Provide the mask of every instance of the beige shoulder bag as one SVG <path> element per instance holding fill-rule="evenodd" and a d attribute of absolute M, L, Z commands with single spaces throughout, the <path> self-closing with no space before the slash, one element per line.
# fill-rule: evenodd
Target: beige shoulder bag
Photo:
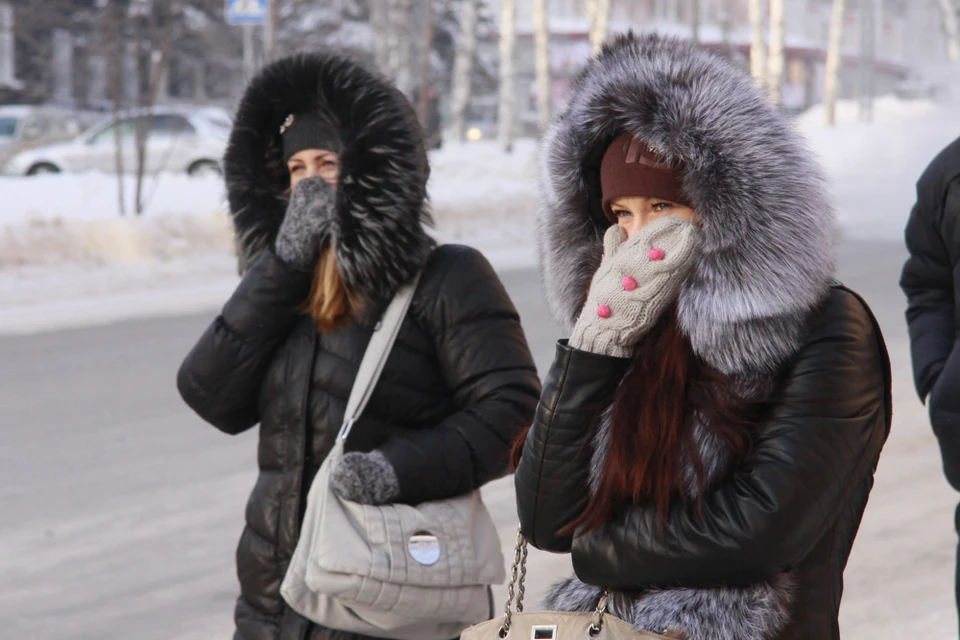
<path fill-rule="evenodd" d="M 668 637 L 636 630 L 633 626 L 607 613 L 607 593 L 602 596 L 593 614 L 551 611 L 523 612 L 523 605 L 528 549 L 528 544 L 521 531 L 518 535 L 514 561 L 505 612 L 502 618 L 490 620 L 467 629 L 460 635 L 460 640 L 584 640 L 595 639 L 616 640 L 673 640 Z M 516 612 L 512 609 L 516 600 Z"/>
<path fill-rule="evenodd" d="M 502 583 L 506 575 L 498 532 L 477 491 L 456 498 L 419 504 L 364 505 L 343 500 L 329 486 L 330 473 L 343 455 L 345 439 L 368 402 L 410 305 L 416 285 L 416 281 L 398 292 L 371 337 L 352 389 L 342 427 L 332 450 L 320 468 L 309 491 L 300 537 L 281 587 L 281 595 L 296 612 L 324 627 L 395 640 L 447 640 L 490 615 L 488 585 Z"/>

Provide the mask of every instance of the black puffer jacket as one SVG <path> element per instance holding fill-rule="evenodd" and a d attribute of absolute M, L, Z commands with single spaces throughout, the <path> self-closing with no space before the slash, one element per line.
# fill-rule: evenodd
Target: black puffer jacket
<path fill-rule="evenodd" d="M 682 186 L 703 228 L 703 246 L 696 267 L 683 286 L 677 305 L 678 326 L 700 360 L 746 386 L 766 379 L 781 391 L 768 419 L 756 426 L 752 448 L 742 465 L 731 467 L 729 446 L 701 419 L 692 426 L 707 480 L 700 513 L 695 500 L 675 501 L 662 528 L 654 505 L 624 502 L 602 528 L 565 535 L 560 533 L 582 513 L 603 468 L 606 447 L 611 447 L 608 411 L 630 361 L 583 352 L 560 344 L 515 478 L 522 529 L 535 547 L 572 554 L 576 578 L 556 586 L 547 602 L 565 610 L 591 610 L 605 587 L 615 591 L 610 610 L 645 630 L 679 629 L 695 640 L 836 640 L 843 571 L 862 516 L 891 419 L 890 365 L 880 330 L 863 300 L 833 282 L 833 211 L 816 165 L 790 125 L 744 73 L 682 41 L 657 36 L 623 37 L 608 45 L 576 79 L 572 99 L 545 136 L 542 153 L 541 259 L 547 294 L 558 320 L 569 327 L 580 314 L 588 284 L 602 256 L 601 239 L 608 224 L 600 207 L 599 162 L 610 142 L 626 130 L 654 147 L 670 161 L 683 163 Z"/>
<path fill-rule="evenodd" d="M 960 139 L 944 149 L 931 163 L 917 183 L 917 200 L 906 227 L 906 241 L 910 256 L 904 267 L 900 284 L 907 296 L 909 304 L 907 312 L 916 387 L 921 399 L 928 399 L 932 424 L 940 441 L 946 476 L 954 488 L 960 490 L 960 349 L 956 348 L 960 333 Z"/>
<path fill-rule="evenodd" d="M 839 288 L 811 322 L 811 332 L 787 376 L 782 400 L 756 440 L 751 455 L 732 477 L 710 488 L 699 514 L 696 505 L 676 505 L 662 528 L 655 507 L 623 505 L 614 520 L 600 529 L 575 536 L 557 534 L 581 513 L 587 505 L 593 425 L 611 403 L 630 360 L 596 355 L 559 345 L 555 361 L 545 380 L 541 402 L 516 475 L 517 500 L 523 530 L 535 547 L 556 552 L 571 552 L 576 576 L 587 584 L 622 590 L 662 588 L 710 589 L 721 586 L 750 586 L 792 571 L 795 586 L 789 613 L 791 622 L 775 640 L 826 640 L 839 638 L 838 619 L 844 569 L 872 486 L 875 466 L 890 425 L 889 366 L 877 326 L 861 299 Z"/>
<path fill-rule="evenodd" d="M 297 541 L 306 495 L 314 474 L 332 447 L 358 367 L 375 324 L 395 288 L 423 266 L 423 275 L 406 319 L 367 410 L 350 435 L 347 450 L 381 449 L 397 472 L 403 502 L 413 503 L 459 495 L 506 473 L 508 450 L 517 433 L 532 417 L 540 387 L 516 311 L 495 273 L 480 253 L 466 247 L 442 246 L 432 251 L 423 229 L 425 165 L 418 129 L 403 98 L 368 71 L 329 54 L 292 58 L 275 64 L 255 80 L 241 106 L 226 161 L 230 199 L 246 274 L 233 296 L 181 366 L 177 385 L 187 403 L 211 424 L 232 435 L 260 424 L 259 476 L 246 509 L 247 524 L 236 552 L 241 594 L 236 607 L 237 640 L 352 638 L 356 636 L 313 627 L 286 607 L 278 591 Z M 274 135 L 291 106 L 330 105 L 341 100 L 345 110 L 334 112 L 342 124 L 345 141 L 337 215 L 341 226 L 333 245 L 346 266 L 344 278 L 371 301 L 360 319 L 335 332 L 318 334 L 314 321 L 300 312 L 311 278 L 286 266 L 268 247 L 283 216 L 281 168 L 266 166 L 278 141 Z M 352 159 L 380 154 L 390 159 L 352 164 Z"/>

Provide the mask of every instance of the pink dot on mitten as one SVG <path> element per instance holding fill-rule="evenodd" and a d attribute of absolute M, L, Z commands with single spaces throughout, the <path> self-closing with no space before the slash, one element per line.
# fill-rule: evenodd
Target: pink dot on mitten
<path fill-rule="evenodd" d="M 654 248 L 649 251 L 648 257 L 652 261 L 662 261 L 665 257 L 665 253 L 663 249 L 658 248 Z"/>
<path fill-rule="evenodd" d="M 611 310 L 609 306 L 605 305 L 599 305 L 597 309 L 597 315 L 601 318 L 605 319 L 611 317 Z"/>
<path fill-rule="evenodd" d="M 622 281 L 622 286 L 625 291 L 632 291 L 636 289 L 638 285 L 637 281 L 633 277 L 629 276 L 625 276 Z"/>

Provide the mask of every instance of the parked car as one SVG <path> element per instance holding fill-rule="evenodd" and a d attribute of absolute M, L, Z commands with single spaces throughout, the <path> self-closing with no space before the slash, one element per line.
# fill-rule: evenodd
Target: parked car
<path fill-rule="evenodd" d="M 75 139 L 63 143 L 37 146 L 17 153 L 4 164 L 0 173 L 10 176 L 23 176 L 67 172 L 74 173 L 92 171 L 117 172 L 117 140 L 119 135 L 123 171 L 128 174 L 136 171 L 136 131 L 141 125 L 148 132 L 145 159 L 145 172 L 149 174 L 165 171 L 182 172 L 194 176 L 221 172 L 220 159 L 224 152 L 231 125 L 230 117 L 221 109 L 209 107 L 193 109 L 164 107 L 145 111 L 123 111 L 115 121 L 113 117 L 103 120 Z"/>
<path fill-rule="evenodd" d="M 0 110 L 0 145 L 56 138 L 68 138 L 77 136 L 85 127 L 83 114 L 81 113 L 55 107 L 26 105 L 1 105 Z"/>
<path fill-rule="evenodd" d="M 21 105 L 1 105 L 0 110 L 0 165 L 16 153 L 39 145 L 65 141 L 74 138 L 92 123 L 90 113 L 69 110 L 47 106 Z"/>

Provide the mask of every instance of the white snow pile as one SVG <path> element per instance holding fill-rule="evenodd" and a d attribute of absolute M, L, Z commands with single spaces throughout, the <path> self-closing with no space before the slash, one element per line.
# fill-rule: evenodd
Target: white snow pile
<path fill-rule="evenodd" d="M 226 210 L 222 180 L 163 175 L 147 180 L 144 201 L 148 205 L 143 216 L 119 216 L 117 180 L 110 175 L 90 174 L 79 176 L 60 175 L 31 178 L 0 178 L 0 310 L 0 333 L 23 333 L 145 317 L 214 310 L 224 302 L 237 283 L 232 231 Z M 535 142 L 519 141 L 512 154 L 502 154 L 492 141 L 448 146 L 431 155 L 432 171 L 429 185 L 439 240 L 479 247 L 498 269 L 531 266 L 535 261 L 534 225 L 536 194 Z M 132 199 L 133 183 L 124 184 L 126 197 Z"/>
<path fill-rule="evenodd" d="M 225 214 L 222 180 L 165 174 L 145 179 L 142 200 L 146 206 L 143 217 L 133 214 L 134 181 L 131 177 L 123 182 L 127 216 L 119 216 L 119 190 L 116 178 L 105 174 L 92 173 L 80 175 L 58 175 L 23 178 L 0 178 L 0 198 L 4 202 L 0 217 L 0 269 L 18 265 L 91 264 L 121 264 L 153 259 L 164 260 L 207 252 L 226 252 L 232 249 L 229 222 Z"/>
<path fill-rule="evenodd" d="M 0 216 L 0 269 L 12 266 L 70 264 L 126 264 L 145 261 L 163 261 L 211 252 L 220 253 L 233 251 L 233 239 L 225 202 L 224 187 L 220 178 L 195 178 L 166 174 L 146 178 L 143 191 L 144 215 L 132 214 L 134 183 L 130 178 L 124 184 L 127 215 L 119 216 L 118 180 L 110 175 L 93 173 L 81 175 L 61 175 L 24 178 L 0 178 L 0 197 L 4 203 Z M 506 265 L 532 264 L 532 233 L 536 199 L 534 141 L 522 140 L 511 154 L 502 154 L 493 141 L 448 145 L 431 156 L 433 168 L 429 185 L 438 234 L 443 241 L 466 243 L 491 252 Z"/>
<path fill-rule="evenodd" d="M 937 153 L 960 135 L 960 107 L 936 104 L 925 100 L 902 100 L 892 97 L 883 97 L 875 102 L 873 123 L 859 122 L 859 107 L 855 101 L 843 101 L 838 103 L 836 128 L 825 127 L 824 107 L 818 106 L 801 115 L 797 122 L 798 127 L 818 155 L 830 181 L 840 220 L 841 227 L 846 237 L 859 239 L 902 240 L 905 225 L 916 196 L 914 184 Z"/>

